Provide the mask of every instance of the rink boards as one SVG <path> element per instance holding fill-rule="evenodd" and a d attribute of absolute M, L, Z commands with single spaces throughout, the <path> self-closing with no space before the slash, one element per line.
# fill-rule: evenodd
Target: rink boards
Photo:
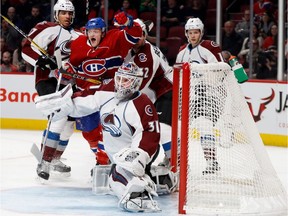
<path fill-rule="evenodd" d="M 241 85 L 242 90 L 262 139 L 265 144 L 270 145 L 288 147 L 288 137 L 287 133 L 288 127 L 288 90 L 288 83 L 268 80 L 251 80 Z M 37 95 L 34 86 L 34 77 L 32 73 L 1 73 L 0 102 L 1 100 L 1 123 L 0 128 L 5 129 L 18 129 L 41 130 L 46 128 L 47 122 L 46 118 L 35 108 L 34 99 Z"/>

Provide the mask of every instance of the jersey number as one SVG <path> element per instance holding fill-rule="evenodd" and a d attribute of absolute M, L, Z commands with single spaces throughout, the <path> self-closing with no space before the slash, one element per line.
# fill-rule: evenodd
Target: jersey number
<path fill-rule="evenodd" d="M 159 123 L 156 119 L 156 121 L 150 121 L 149 124 L 149 130 L 147 131 L 152 132 L 160 133 L 160 128 Z"/>

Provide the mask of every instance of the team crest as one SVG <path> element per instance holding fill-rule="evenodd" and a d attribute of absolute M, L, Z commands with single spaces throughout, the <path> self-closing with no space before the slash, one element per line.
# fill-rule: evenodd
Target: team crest
<path fill-rule="evenodd" d="M 101 116 L 101 123 L 103 127 L 103 130 L 109 132 L 111 136 L 116 137 L 120 137 L 122 134 L 121 129 L 120 131 L 121 123 L 118 117 L 117 116 L 110 113 L 106 113 Z"/>
<path fill-rule="evenodd" d="M 215 47 L 219 47 L 219 46 L 216 42 L 212 41 L 211 42 L 211 46 Z"/>
<path fill-rule="evenodd" d="M 146 54 L 145 53 L 142 53 L 138 54 L 138 55 L 140 63 L 141 62 L 146 62 L 147 60 Z"/>
<path fill-rule="evenodd" d="M 100 76 L 106 72 L 107 68 L 105 66 L 106 61 L 103 59 L 92 59 L 83 62 L 82 67 L 83 72 L 89 76 L 93 77 L 94 76 Z"/>
<path fill-rule="evenodd" d="M 151 106 L 149 105 L 148 104 L 145 108 L 145 113 L 150 116 L 153 116 L 153 111 Z"/>

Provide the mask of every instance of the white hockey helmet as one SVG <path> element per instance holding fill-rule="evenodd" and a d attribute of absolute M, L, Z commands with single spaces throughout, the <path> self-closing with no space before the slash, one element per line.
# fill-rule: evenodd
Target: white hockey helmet
<path fill-rule="evenodd" d="M 73 3 L 69 0 L 58 0 L 56 4 L 55 4 L 53 9 L 54 11 L 54 18 L 58 23 L 59 21 L 58 17 L 59 15 L 59 11 L 69 11 L 73 12 L 72 18 L 71 20 L 71 24 L 73 23 L 75 16 L 75 9 Z"/>
<path fill-rule="evenodd" d="M 118 100 L 122 100 L 129 99 L 133 94 L 139 90 L 143 80 L 144 74 L 143 70 L 137 66 L 134 62 L 130 62 L 128 63 L 124 63 L 119 67 L 117 72 L 116 72 L 114 77 L 115 85 L 115 96 Z"/>
<path fill-rule="evenodd" d="M 186 23 L 185 26 L 185 34 L 188 39 L 188 33 L 187 35 L 188 30 L 195 29 L 199 29 L 201 34 L 201 38 L 203 37 L 204 31 L 204 25 L 202 21 L 198 18 L 189 18 Z"/>

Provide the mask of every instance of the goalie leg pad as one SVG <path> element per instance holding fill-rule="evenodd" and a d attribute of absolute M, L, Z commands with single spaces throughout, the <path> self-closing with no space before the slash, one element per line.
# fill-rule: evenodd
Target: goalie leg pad
<path fill-rule="evenodd" d="M 122 198 L 120 198 L 118 205 L 119 207 L 131 212 L 157 212 L 161 211 L 156 201 L 153 200 L 152 195 L 157 196 L 158 196 L 156 192 L 156 186 L 155 184 L 148 175 L 144 175 L 143 177 L 135 177 L 135 176 L 131 178 L 125 188 L 125 191 L 123 191 Z"/>
<path fill-rule="evenodd" d="M 157 166 L 151 166 L 151 170 L 150 171 L 152 178 L 152 179 L 156 184 L 157 190 L 157 194 L 161 195 L 173 193 L 177 188 L 178 184 L 178 173 L 175 173 L 171 171 L 168 167 L 160 165 Z"/>
<path fill-rule="evenodd" d="M 110 191 L 108 182 L 109 174 L 111 170 L 112 165 L 96 165 L 93 169 L 93 180 L 92 191 L 94 194 L 101 195 L 110 194 Z"/>

